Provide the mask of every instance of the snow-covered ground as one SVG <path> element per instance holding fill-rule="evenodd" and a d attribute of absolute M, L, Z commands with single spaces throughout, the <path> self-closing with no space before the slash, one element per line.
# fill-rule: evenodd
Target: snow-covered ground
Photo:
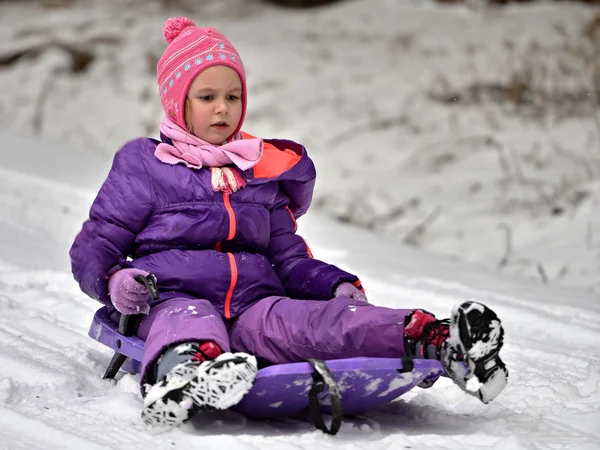
<path fill-rule="evenodd" d="M 46 146 L 35 140 L 1 136 L 0 147 L 3 163 L 0 173 L 0 379 L 0 450 L 97 449 L 231 448 L 240 449 L 390 449 L 394 448 L 449 449 L 482 448 L 505 449 L 600 449 L 600 351 L 600 306 L 593 292 L 563 287 L 550 287 L 500 276 L 495 271 L 445 260 L 406 247 L 389 245 L 387 241 L 369 232 L 342 226 L 319 214 L 310 212 L 300 223 L 300 231 L 309 242 L 316 256 L 359 274 L 373 303 L 391 307 L 423 307 L 445 317 L 453 304 L 467 298 L 485 302 L 502 317 L 507 335 L 502 355 L 511 373 L 508 388 L 490 404 L 485 406 L 444 379 L 428 390 L 416 389 L 385 408 L 345 421 L 338 437 L 328 437 L 308 423 L 292 420 L 253 422 L 233 413 L 204 417 L 177 430 L 157 435 L 146 430 L 140 418 L 142 401 L 138 389 L 139 376 L 122 375 L 116 383 L 100 379 L 110 358 L 110 351 L 86 336 L 92 316 L 99 305 L 81 293 L 69 274 L 68 249 L 88 209 L 99 181 L 91 169 L 94 159 L 63 146 Z M 25 155 L 42 163 L 49 149 L 58 162 L 68 157 L 71 165 L 43 173 L 37 165 L 23 165 Z"/>
<path fill-rule="evenodd" d="M 250 95 L 245 129 L 255 135 L 292 137 L 306 144 L 320 171 L 314 206 L 329 216 L 387 235 L 389 239 L 536 280 L 600 290 L 600 115 L 596 88 L 600 90 L 598 9 L 576 3 L 540 2 L 493 8 L 436 5 L 432 0 L 354 0 L 302 12 L 277 8 L 261 0 L 104 0 L 40 1 L 0 1 L 0 122 L 4 130 L 50 138 L 108 159 L 123 142 L 136 135 L 155 135 L 162 114 L 156 92 L 155 64 L 165 45 L 160 31 L 167 17 L 186 13 L 199 24 L 217 26 L 235 43 L 246 62 Z"/>
<path fill-rule="evenodd" d="M 69 8 L 43 9 L 35 2 L 0 2 L 0 402 L 0 450 L 202 448 L 335 449 L 600 449 L 600 302 L 600 210 L 600 147 L 592 89 L 589 104 L 573 100 L 591 79 L 584 69 L 591 43 L 578 36 L 595 11 L 586 6 L 545 3 L 494 10 L 475 10 L 464 7 L 441 8 L 427 1 L 355 0 L 301 13 L 277 9 L 255 0 L 148 2 L 137 0 L 73 1 Z M 139 417 L 141 406 L 137 376 L 123 375 L 116 383 L 100 380 L 111 353 L 86 335 L 96 304 L 82 294 L 70 276 L 68 250 L 107 171 L 115 148 L 136 134 L 154 134 L 160 113 L 151 65 L 163 47 L 160 30 L 165 18 L 185 11 L 159 9 L 159 3 L 197 6 L 186 15 L 224 30 L 245 57 L 251 93 L 246 130 L 260 135 L 293 137 L 307 144 L 320 172 L 314 209 L 300 221 L 300 229 L 316 256 L 359 274 L 373 303 L 394 307 L 423 307 L 445 317 L 453 304 L 466 298 L 485 302 L 502 317 L 507 334 L 503 357 L 511 373 L 508 388 L 487 407 L 443 379 L 429 390 L 415 390 L 385 408 L 345 422 L 339 435 L 331 438 L 296 420 L 250 422 L 233 413 L 206 417 L 172 432 L 155 435 L 145 429 Z M 537 90 L 530 105 L 518 110 L 491 100 L 493 82 L 506 82 L 518 67 L 528 64 Z M 72 74 L 64 43 L 78 50 L 91 49 L 97 57 L 85 72 Z M 453 256 L 445 259 L 398 243 L 405 237 L 416 247 Z M 20 50 L 42 47 L 36 56 L 17 58 Z M 341 224 L 330 217 L 364 225 L 365 231 Z M 513 279 L 512 273 L 534 276 L 537 280 Z M 512 248 L 506 259 L 505 236 L 511 236 Z M 457 98 L 448 105 L 432 98 Z M 481 90 L 462 87 L 478 82 Z"/>

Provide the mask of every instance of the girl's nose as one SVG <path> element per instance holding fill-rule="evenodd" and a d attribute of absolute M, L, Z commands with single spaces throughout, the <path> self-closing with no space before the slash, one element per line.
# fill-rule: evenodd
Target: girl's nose
<path fill-rule="evenodd" d="M 218 102 L 217 100 L 215 107 L 215 111 L 218 113 L 226 113 L 227 111 L 227 106 L 225 101 L 223 100 L 219 100 Z"/>

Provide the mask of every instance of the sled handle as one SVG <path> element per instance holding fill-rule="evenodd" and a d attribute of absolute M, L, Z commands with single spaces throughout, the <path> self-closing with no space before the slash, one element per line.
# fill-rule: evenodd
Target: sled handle
<path fill-rule="evenodd" d="M 324 361 L 313 359 L 306 360 L 316 369 L 312 372 L 313 384 L 309 392 L 309 406 L 311 415 L 314 423 L 317 428 L 328 434 L 333 435 L 337 434 L 342 424 L 343 408 L 342 400 L 339 386 L 336 382 L 334 377 Z M 324 391 L 326 385 L 327 386 L 329 395 L 331 402 L 331 426 L 327 427 L 319 407 L 318 394 Z"/>
<path fill-rule="evenodd" d="M 157 300 L 159 297 L 156 277 L 152 274 L 148 274 L 146 277 L 140 274 L 134 277 L 135 281 L 145 286 L 149 292 L 153 300 Z"/>
<path fill-rule="evenodd" d="M 143 314 L 121 314 L 118 327 L 118 333 L 124 337 L 128 337 L 134 334 L 138 324 L 138 320 L 135 320 Z M 103 379 L 113 379 L 127 358 L 127 357 L 119 352 L 119 350 L 116 350 L 104 374 Z M 156 277 L 151 274 L 146 275 L 148 276 L 138 275 L 134 277 L 135 281 L 145 286 L 148 290 L 153 300 L 159 299 Z M 120 349 L 122 344 L 120 337 L 115 343 L 117 349 Z"/>

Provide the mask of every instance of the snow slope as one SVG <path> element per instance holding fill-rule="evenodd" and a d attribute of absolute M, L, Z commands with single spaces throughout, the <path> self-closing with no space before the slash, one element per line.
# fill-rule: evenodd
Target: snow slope
<path fill-rule="evenodd" d="M 593 102 L 574 105 L 582 110 L 564 118 L 551 99 L 580 94 L 590 81 L 580 65 L 590 43 L 581 39 L 581 31 L 597 10 L 581 5 L 544 2 L 489 11 L 461 7 L 441 8 L 425 0 L 356 0 L 299 13 L 248 0 L 149 2 L 141 0 L 78 0 L 65 8 L 43 9 L 38 1 L 0 2 L 0 59 L 42 45 L 41 51 L 0 69 L 0 429 L 0 450 L 217 448 L 248 449 L 474 449 L 600 449 L 600 304 L 593 290 L 600 285 L 598 248 L 600 171 L 597 107 Z M 316 256 L 359 274 L 373 304 L 423 307 L 443 317 L 454 303 L 468 298 L 488 303 L 504 321 L 507 342 L 502 354 L 511 372 L 508 388 L 491 405 L 482 405 L 443 379 L 430 390 L 415 390 L 387 407 L 345 422 L 338 437 L 325 436 L 306 423 L 293 420 L 250 422 L 233 413 L 207 415 L 173 432 L 156 435 L 145 429 L 139 418 L 141 405 L 136 376 L 123 375 L 115 382 L 100 380 L 111 353 L 86 335 L 97 304 L 80 293 L 69 272 L 68 250 L 109 167 L 112 151 L 135 134 L 155 134 L 160 115 L 151 63 L 164 46 L 159 31 L 166 17 L 183 13 L 223 30 L 246 56 L 251 101 L 246 129 L 260 135 L 293 137 L 307 144 L 320 172 L 313 211 L 300 221 L 300 229 Z M 538 118 L 487 98 L 446 104 L 432 98 L 464 93 L 469 84 L 503 83 L 531 68 L 534 88 L 548 87 L 550 107 Z M 69 54 L 59 45 L 43 46 L 52 41 L 92 50 L 96 58 L 85 72 L 72 74 Z M 421 248 L 451 255 L 455 260 L 439 258 L 398 244 L 432 216 L 432 223 L 410 241 Z M 341 226 L 317 211 L 372 229 L 375 234 Z M 508 273 L 539 277 L 540 267 L 550 284 L 509 279 Z M 506 255 L 506 230 L 510 230 L 512 249 L 500 275 L 496 269 Z M 159 3 L 187 4 L 191 10 L 161 9 Z M 486 267 L 457 263 L 458 258 L 484 263 Z M 561 72 L 557 66 L 579 69 Z"/>
<path fill-rule="evenodd" d="M 397 246 L 373 234 L 344 227 L 312 212 L 300 222 L 300 231 L 309 241 L 316 256 L 360 274 L 372 303 L 388 306 L 416 306 L 446 315 L 454 303 L 467 298 L 487 302 L 503 319 L 506 331 L 506 344 L 502 354 L 511 372 L 508 388 L 493 402 L 485 406 L 443 379 L 429 390 L 415 390 L 385 408 L 345 421 L 338 437 L 328 437 L 307 423 L 291 419 L 260 422 L 248 421 L 233 412 L 203 416 L 179 429 L 158 434 L 146 430 L 139 417 L 141 406 L 137 376 L 123 375 L 116 382 L 101 380 L 111 352 L 86 336 L 89 322 L 98 304 L 81 294 L 69 273 L 67 252 L 106 170 L 85 154 L 46 142 L 11 137 L 4 133 L 0 147 L 0 401 L 0 450 L 113 449 L 139 450 L 174 448 L 197 449 L 395 449 L 400 448 L 441 449 L 489 448 L 498 449 L 600 449 L 600 357 L 597 346 L 600 341 L 600 306 L 592 291 L 546 286 L 502 278 L 491 270 L 461 264 Z M 57 162 L 68 157 L 70 165 L 23 164 L 18 155 L 31 155 L 29 161 L 40 160 L 50 145 Z"/>

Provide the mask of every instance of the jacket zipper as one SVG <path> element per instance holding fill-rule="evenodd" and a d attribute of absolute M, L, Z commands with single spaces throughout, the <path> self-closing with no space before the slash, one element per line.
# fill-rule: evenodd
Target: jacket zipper
<path fill-rule="evenodd" d="M 231 272 L 231 281 L 225 300 L 224 309 L 225 317 L 229 319 L 231 316 L 231 301 L 234 289 L 237 282 L 238 271 L 237 270 L 237 265 L 233 254 L 228 252 L 227 254 L 229 261 Z M 236 218 L 230 200 L 230 195 L 226 193 L 223 193 L 223 197 L 224 205 L 229 217 L 229 232 L 226 240 L 231 241 L 235 237 L 236 229 Z M 218 243 L 217 247 L 220 251 L 220 243 Z"/>

